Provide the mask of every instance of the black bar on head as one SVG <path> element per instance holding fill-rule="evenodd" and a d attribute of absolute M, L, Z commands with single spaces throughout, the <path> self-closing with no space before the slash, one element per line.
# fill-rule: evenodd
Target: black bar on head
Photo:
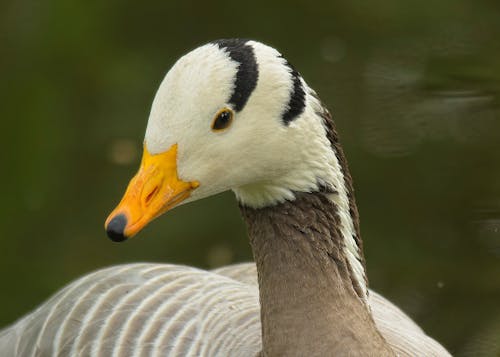
<path fill-rule="evenodd" d="M 300 75 L 290 63 L 285 59 L 285 65 L 290 69 L 291 77 L 292 75 L 293 86 L 288 105 L 287 110 L 283 113 L 282 118 L 285 125 L 289 125 L 291 121 L 298 117 L 299 115 L 303 113 L 305 106 L 305 92 L 302 83 Z"/>
<path fill-rule="evenodd" d="M 237 112 L 241 111 L 246 104 L 250 96 L 256 87 L 259 73 L 258 70 L 258 66 L 252 46 L 247 44 L 248 40 L 240 39 L 221 39 L 221 40 L 212 41 L 221 49 L 225 50 L 229 55 L 232 60 L 238 63 L 238 69 L 235 80 L 233 92 L 228 102 L 233 105 L 233 109 Z"/>

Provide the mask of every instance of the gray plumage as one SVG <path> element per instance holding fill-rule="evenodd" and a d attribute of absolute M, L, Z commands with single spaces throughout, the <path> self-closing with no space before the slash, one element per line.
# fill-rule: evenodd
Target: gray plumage
<path fill-rule="evenodd" d="M 2 356 L 100 356 L 105 357 L 142 356 L 254 356 L 261 350 L 260 322 L 257 278 L 255 263 L 244 263 L 209 271 L 183 266 L 164 264 L 132 264 L 112 267 L 92 273 L 68 285 L 36 310 L 7 329 L 0 332 L 0 349 Z M 449 356 L 445 349 L 427 335 L 397 307 L 372 290 L 369 295 L 369 303 L 377 326 L 394 351 L 401 356 Z"/>

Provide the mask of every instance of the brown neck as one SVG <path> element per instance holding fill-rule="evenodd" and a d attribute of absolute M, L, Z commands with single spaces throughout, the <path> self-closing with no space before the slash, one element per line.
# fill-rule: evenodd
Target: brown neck
<path fill-rule="evenodd" d="M 339 224 L 335 204 L 322 193 L 297 193 L 296 200 L 260 209 L 253 209 L 241 206 L 242 213 L 247 223 L 251 245 L 257 266 L 260 294 L 263 348 L 263 356 L 282 356 L 371 355 L 377 351 L 384 352 L 379 354 L 388 355 L 392 353 L 387 344 L 376 328 L 368 307 L 355 290 L 355 285 L 348 261 L 343 252 L 343 241 L 338 228 Z"/>

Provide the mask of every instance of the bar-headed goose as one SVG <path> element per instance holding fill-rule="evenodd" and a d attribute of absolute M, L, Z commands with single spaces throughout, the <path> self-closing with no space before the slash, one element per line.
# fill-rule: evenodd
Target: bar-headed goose
<path fill-rule="evenodd" d="M 197 48 L 180 59 L 167 74 L 154 99 L 145 137 L 143 159 L 138 173 L 131 181 L 123 199 L 106 221 L 106 230 L 112 240 L 121 241 L 134 235 L 153 219 L 176 206 L 229 190 L 234 191 L 247 227 L 256 264 L 245 264 L 208 271 L 182 266 L 155 264 L 132 264 L 108 268 L 86 276 L 67 286 L 34 312 L 0 333 L 0 350 L 4 356 L 254 356 L 260 353 L 264 356 L 449 356 L 448 352 L 395 306 L 368 288 L 357 213 L 351 177 L 332 119 L 316 94 L 293 67 L 275 49 L 254 41 L 231 39 L 216 41 Z"/>

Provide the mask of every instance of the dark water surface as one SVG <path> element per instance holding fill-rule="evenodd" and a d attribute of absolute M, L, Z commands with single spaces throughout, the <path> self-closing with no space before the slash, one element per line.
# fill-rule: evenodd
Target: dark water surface
<path fill-rule="evenodd" d="M 333 112 L 354 177 L 371 287 L 387 296 L 411 315 L 425 330 L 458 356 L 500 356 L 500 3 L 496 1 L 450 1 L 320 2 L 203 2 L 187 1 L 176 5 L 166 1 L 92 1 L 75 3 L 59 0 L 44 2 L 19 0 L 0 4 L 0 121 L 2 149 L 0 224 L 0 325 L 5 325 L 33 308 L 65 284 L 87 272 L 117 263 L 145 261 L 172 262 L 208 267 L 251 259 L 251 254 L 237 207 L 230 193 L 175 209 L 148 227 L 138 238 L 119 245 L 106 239 L 102 225 L 107 214 L 119 200 L 128 181 L 137 168 L 150 102 L 165 72 L 179 56 L 202 43 L 221 37 L 250 37 L 277 47 L 294 64 Z"/>

